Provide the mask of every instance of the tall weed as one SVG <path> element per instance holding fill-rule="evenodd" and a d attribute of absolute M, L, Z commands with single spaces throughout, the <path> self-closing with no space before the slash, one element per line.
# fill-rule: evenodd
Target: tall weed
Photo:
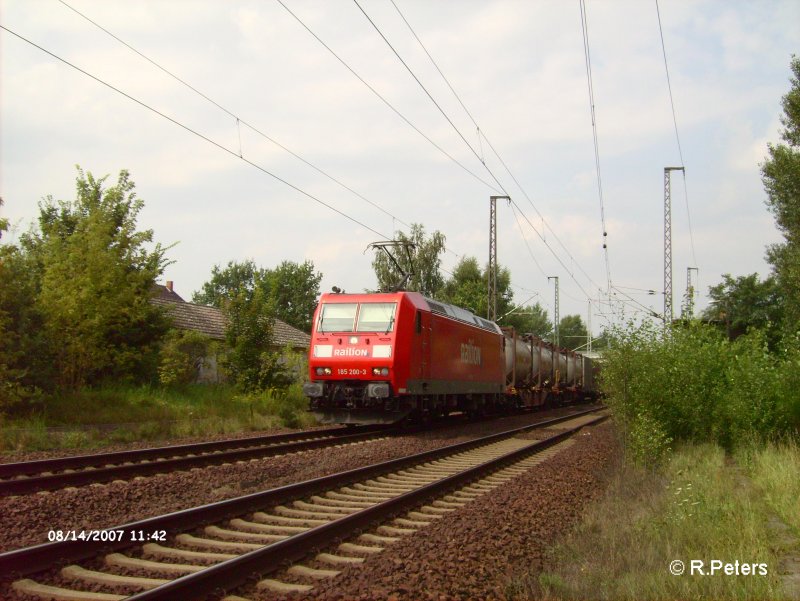
<path fill-rule="evenodd" d="M 606 352 L 601 379 L 602 385 L 631 442 L 636 443 L 636 434 L 644 441 L 650 432 L 652 439 L 651 451 L 639 445 L 641 464 L 657 460 L 672 441 L 714 442 L 729 450 L 735 447 L 743 440 L 769 440 L 776 437 L 797 435 L 800 428 L 800 396 L 796 392 L 800 383 L 800 353 L 794 347 L 779 355 L 769 353 L 763 332 L 753 331 L 731 342 L 714 328 L 700 323 L 693 323 L 666 331 L 650 322 L 617 333 L 614 346 Z"/>

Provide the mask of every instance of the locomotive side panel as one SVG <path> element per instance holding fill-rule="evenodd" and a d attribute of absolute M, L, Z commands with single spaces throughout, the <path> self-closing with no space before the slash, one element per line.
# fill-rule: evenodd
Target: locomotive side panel
<path fill-rule="evenodd" d="M 429 341 L 426 352 L 430 355 L 426 365 L 429 373 L 428 379 L 409 380 L 409 392 L 416 394 L 499 394 L 503 392 L 504 382 L 504 371 L 501 335 L 442 315 L 429 312 L 426 316 L 429 321 Z"/>

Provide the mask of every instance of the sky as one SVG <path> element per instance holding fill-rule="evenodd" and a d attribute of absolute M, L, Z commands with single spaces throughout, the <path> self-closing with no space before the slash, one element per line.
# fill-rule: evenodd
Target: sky
<path fill-rule="evenodd" d="M 213 266 L 251 259 L 261 267 L 310 260 L 323 275 L 322 291 L 337 286 L 353 293 L 376 287 L 368 245 L 418 223 L 447 236 L 442 268 L 449 272 L 463 255 L 489 261 L 489 196 L 511 196 L 512 204 L 497 202 L 498 262 L 511 271 L 515 303 L 539 303 L 554 315 L 554 280 L 558 276 L 561 314 L 590 314 L 594 333 L 617 320 L 664 312 L 664 167 L 685 166 L 671 176 L 673 303 L 678 314 L 691 266 L 698 311 L 708 304 L 707 290 L 725 275 L 769 274 L 764 248 L 781 240 L 768 209 L 759 171 L 770 143 L 780 143 L 781 98 L 789 89 L 791 55 L 797 52 L 800 1 L 592 0 L 585 1 L 595 125 L 593 130 L 580 0 L 325 0 L 198 1 L 0 0 L 0 111 L 0 211 L 14 226 L 2 242 L 12 243 L 35 222 L 42 198 L 75 199 L 76 165 L 113 185 L 120 170 L 127 168 L 145 205 L 138 222 L 162 245 L 171 245 L 165 277 L 186 300 L 209 279 Z M 6 30 L 10 30 L 85 71 L 78 71 Z"/>

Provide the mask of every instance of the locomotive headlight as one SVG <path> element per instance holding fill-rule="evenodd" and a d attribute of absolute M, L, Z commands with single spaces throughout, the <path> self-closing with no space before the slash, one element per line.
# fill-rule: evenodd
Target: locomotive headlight
<path fill-rule="evenodd" d="M 376 367 L 374 368 L 373 368 L 372 372 L 374 376 L 388 376 L 389 374 L 389 369 L 385 367 L 383 368 Z"/>
<path fill-rule="evenodd" d="M 349 343 L 352 344 L 357 344 L 359 340 L 360 339 L 356 336 L 353 336 L 349 338 Z"/>
<path fill-rule="evenodd" d="M 315 371 L 316 371 L 316 374 L 321 376 L 324 375 L 331 375 L 333 370 L 329 367 L 317 367 Z"/>

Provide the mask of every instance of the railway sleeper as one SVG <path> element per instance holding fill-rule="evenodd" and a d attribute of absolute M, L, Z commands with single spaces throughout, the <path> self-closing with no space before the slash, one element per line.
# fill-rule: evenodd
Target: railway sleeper
<path fill-rule="evenodd" d="M 257 583 L 257 589 L 261 591 L 271 591 L 283 594 L 308 592 L 315 587 L 312 585 L 307 585 L 291 583 L 287 583 L 272 579 L 263 579 Z"/>
<path fill-rule="evenodd" d="M 397 495 L 386 493 L 379 493 L 374 491 L 362 490 L 356 488 L 344 487 L 339 489 L 342 494 L 350 495 L 364 499 L 372 499 L 378 501 L 387 500 Z"/>
<path fill-rule="evenodd" d="M 348 564 L 359 564 L 364 562 L 366 558 L 339 555 L 330 553 L 320 553 L 315 557 L 315 561 L 324 563 L 337 565 Z"/>
<path fill-rule="evenodd" d="M 181 534 L 176 537 L 176 541 L 186 546 L 208 550 L 223 551 L 228 551 L 238 553 L 245 553 L 262 547 L 265 545 L 241 542 L 231 542 L 202 538 L 187 534 Z"/>
<path fill-rule="evenodd" d="M 467 504 L 463 502 L 455 502 L 444 500 L 436 500 L 431 503 L 432 506 L 436 507 L 457 509 L 462 507 Z"/>
<path fill-rule="evenodd" d="M 311 578 L 319 580 L 337 576 L 341 573 L 340 571 L 327 569 L 317 569 L 308 567 L 303 565 L 298 564 L 289 568 L 287 572 L 295 576 Z"/>
<path fill-rule="evenodd" d="M 113 553 L 106 556 L 104 561 L 107 566 L 138 570 L 144 570 L 149 572 L 158 573 L 173 577 L 176 577 L 204 570 L 204 566 L 189 564 L 181 564 L 167 563 L 129 557 L 120 553 Z"/>
<path fill-rule="evenodd" d="M 331 499 L 347 501 L 353 501 L 363 503 L 365 507 L 377 504 L 379 502 L 386 499 L 380 498 L 374 498 L 365 494 L 358 494 L 354 491 L 351 493 L 345 493 L 332 491 L 325 494 Z"/>
<path fill-rule="evenodd" d="M 229 525 L 236 530 L 250 531 L 252 532 L 283 535 L 286 534 L 291 535 L 306 531 L 309 527 L 297 526 L 276 525 L 253 522 L 237 518 L 230 520 Z"/>
<path fill-rule="evenodd" d="M 339 544 L 338 549 L 341 551 L 348 553 L 354 553 L 371 554 L 380 553 L 385 548 L 381 547 L 371 546 L 355 544 L 356 543 L 346 543 Z"/>
<path fill-rule="evenodd" d="M 366 501 L 360 498 L 358 499 L 347 499 L 345 495 L 332 491 L 327 493 L 325 497 L 317 496 L 312 496 L 311 500 L 316 503 L 338 506 L 344 506 L 367 507 L 374 505 L 375 503 L 370 501 Z"/>
<path fill-rule="evenodd" d="M 418 529 L 429 525 L 433 519 L 440 519 L 449 513 L 463 507 L 472 500 L 492 490 L 525 472 L 561 450 L 562 446 L 557 444 L 554 448 L 495 472 L 462 488 L 409 512 L 393 521 L 392 525 L 384 524 L 377 527 L 375 532 L 380 534 L 365 533 L 359 536 L 356 543 L 341 543 L 336 551 L 359 554 L 376 554 L 382 551 L 385 545 L 398 540 L 402 536 L 415 533 Z M 316 561 L 326 564 L 338 565 L 343 563 L 356 564 L 363 562 L 363 558 L 342 556 L 337 554 L 321 553 L 316 557 Z M 419 477 L 415 469 L 397 477 L 416 479 L 415 486 L 423 486 L 433 481 L 427 477 Z M 295 566 L 287 572 L 295 577 L 315 579 L 305 566 Z M 392 479 L 390 475 L 375 480 L 383 484 Z M 481 463 L 480 459 L 476 462 L 454 462 L 459 464 L 470 463 L 474 465 Z M 282 586 L 298 586 L 285 583 L 278 583 Z M 268 585 L 259 583 L 259 588 L 262 589 Z M 361 542 L 373 544 L 362 546 Z"/>
<path fill-rule="evenodd" d="M 369 480 L 364 483 L 365 486 L 369 486 L 379 488 L 386 490 L 394 490 L 402 493 L 419 487 L 419 482 L 401 482 L 378 478 L 379 479 Z"/>
<path fill-rule="evenodd" d="M 206 526 L 204 532 L 208 535 L 216 537 L 224 540 L 241 541 L 249 541 L 261 543 L 265 545 L 284 540 L 290 536 L 288 535 L 272 534 L 256 533 L 237 530 L 224 529 L 216 526 Z"/>
<path fill-rule="evenodd" d="M 381 495 L 387 495 L 394 496 L 413 490 L 418 487 L 413 486 L 399 487 L 387 485 L 382 485 L 378 483 L 371 484 L 367 483 L 356 483 L 352 485 L 353 489 L 365 492 L 374 493 Z"/>
<path fill-rule="evenodd" d="M 334 515 L 339 517 L 360 511 L 364 508 L 363 507 L 355 506 L 332 506 L 323 504 L 311 503 L 302 500 L 298 501 L 294 501 L 293 505 L 296 509 L 310 511 L 317 513 L 324 513 Z"/>
<path fill-rule="evenodd" d="M 309 529 L 309 526 L 291 526 L 284 524 L 266 524 L 261 521 L 261 517 L 266 518 L 270 517 L 266 514 L 253 514 L 254 522 L 244 520 L 237 518 L 230 521 L 230 526 L 239 530 L 249 530 L 252 532 L 260 532 L 268 534 L 296 534 L 299 532 L 304 532 Z"/>
<path fill-rule="evenodd" d="M 274 514 L 268 514 L 260 512 L 254 515 L 254 519 L 258 515 L 258 521 L 280 525 L 299 526 L 304 526 L 311 527 L 321 525 L 327 523 L 331 520 L 319 519 L 302 518 L 295 515 L 284 515 L 284 512 L 298 511 L 300 510 L 292 510 L 284 508 Z"/>
<path fill-rule="evenodd" d="M 170 582 L 168 579 L 162 579 L 133 576 L 124 576 L 91 570 L 89 570 L 77 565 L 72 565 L 62 568 L 61 573 L 63 577 L 69 580 L 91 584 L 96 584 L 108 586 L 125 586 L 141 590 L 149 590 Z"/>
<path fill-rule="evenodd" d="M 390 544 L 399 541 L 400 539 L 396 537 L 381 536 L 379 535 L 369 533 L 365 533 L 360 535 L 358 540 L 361 540 L 365 542 L 372 542 L 382 544 Z"/>
<path fill-rule="evenodd" d="M 278 506 L 272 509 L 275 515 L 299 519 L 302 521 L 307 521 L 321 524 L 332 520 L 335 517 L 329 513 L 322 514 L 315 512 L 300 509 L 296 509 L 284 506 Z"/>
<path fill-rule="evenodd" d="M 401 527 L 386 525 L 381 525 L 375 531 L 392 536 L 402 536 L 415 533 L 418 530 L 415 528 L 405 527 Z"/>
<path fill-rule="evenodd" d="M 414 528 L 421 528 L 430 525 L 430 521 L 426 520 L 429 516 L 421 515 L 422 519 L 397 518 L 392 522 L 400 526 L 404 526 Z"/>
<path fill-rule="evenodd" d="M 76 591 L 59 587 L 41 584 L 29 579 L 16 580 L 12 585 L 12 589 L 18 593 L 38 598 L 59 601 L 121 601 L 128 596 L 124 595 L 98 592 L 90 592 Z"/>
<path fill-rule="evenodd" d="M 193 551 L 171 547 L 167 547 L 154 543 L 148 543 L 142 546 L 143 555 L 146 557 L 176 559 L 182 560 L 201 561 L 209 563 L 217 563 L 238 557 L 237 555 L 229 553 L 207 552 Z"/>

